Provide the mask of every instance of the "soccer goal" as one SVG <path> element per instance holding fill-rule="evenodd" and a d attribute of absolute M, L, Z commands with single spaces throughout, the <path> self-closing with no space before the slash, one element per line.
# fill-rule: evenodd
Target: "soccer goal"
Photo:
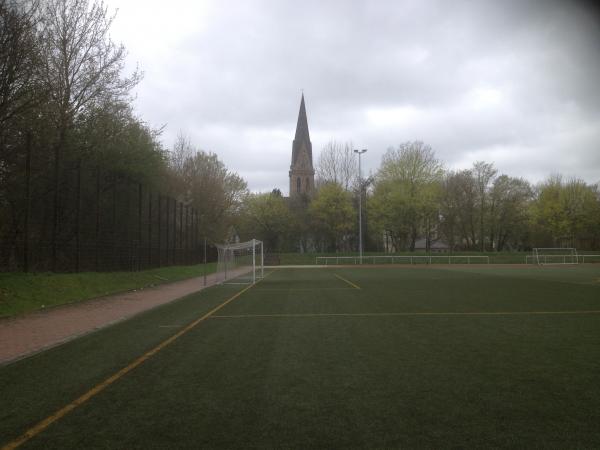
<path fill-rule="evenodd" d="M 579 260 L 576 248 L 534 248 L 531 256 L 532 262 L 539 265 L 570 264 L 578 264 Z"/>
<path fill-rule="evenodd" d="M 254 239 L 247 242 L 232 244 L 217 245 L 218 253 L 218 258 L 216 276 L 218 283 L 239 284 L 248 284 L 253 283 L 264 277 L 264 268 L 263 245 L 262 241 Z"/>

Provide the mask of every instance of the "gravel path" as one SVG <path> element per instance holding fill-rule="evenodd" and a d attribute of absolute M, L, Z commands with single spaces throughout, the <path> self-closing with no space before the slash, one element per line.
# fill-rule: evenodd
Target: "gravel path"
<path fill-rule="evenodd" d="M 39 311 L 22 316 L 0 320 L 0 365 L 22 358 L 68 341 L 77 337 L 119 321 L 129 318 L 141 312 L 166 303 L 201 290 L 205 287 L 203 278 L 199 277 L 129 292 L 107 296 Z M 216 284 L 215 274 L 207 275 L 207 287 Z"/>

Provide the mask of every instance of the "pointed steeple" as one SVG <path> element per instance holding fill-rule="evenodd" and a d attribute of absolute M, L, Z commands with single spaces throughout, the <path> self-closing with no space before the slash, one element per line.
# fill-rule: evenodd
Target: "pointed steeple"
<path fill-rule="evenodd" d="M 308 154 L 311 165 L 312 165 L 312 146 L 310 140 L 307 118 L 304 95 L 302 94 L 295 135 L 293 144 L 292 161 L 292 166 L 296 163 L 299 151 L 304 143 L 307 150 L 308 150 Z"/>
<path fill-rule="evenodd" d="M 309 142 L 310 142 L 309 132 L 308 127 L 306 110 L 305 105 L 304 95 L 302 93 L 301 101 L 296 130 L 295 136 L 295 140 L 298 141 L 304 138 Z"/>
<path fill-rule="evenodd" d="M 310 140 L 304 95 L 302 94 L 295 135 L 292 148 L 292 157 L 290 169 L 290 195 L 303 193 L 308 194 L 314 189 L 314 174 L 312 152 L 312 145 Z"/>

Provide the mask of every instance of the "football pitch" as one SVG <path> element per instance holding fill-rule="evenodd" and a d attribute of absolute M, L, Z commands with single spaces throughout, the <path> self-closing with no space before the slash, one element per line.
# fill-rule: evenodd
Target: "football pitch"
<path fill-rule="evenodd" d="M 551 267 L 445 266 L 279 269 L 265 272 L 266 278 L 253 286 L 219 285 L 19 361 L 0 367 L 0 448 L 173 448 L 382 448 L 515 447 L 600 448 L 600 267 L 591 265 Z"/>

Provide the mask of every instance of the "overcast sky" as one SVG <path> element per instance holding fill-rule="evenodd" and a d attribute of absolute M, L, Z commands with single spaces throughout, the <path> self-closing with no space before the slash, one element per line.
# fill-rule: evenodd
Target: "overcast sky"
<path fill-rule="evenodd" d="M 166 125 L 162 140 L 171 149 L 179 130 L 188 135 L 196 147 L 217 153 L 229 169 L 241 174 L 253 191 L 267 191 L 277 187 L 287 194 L 291 151 L 302 88 L 305 96 L 314 161 L 329 140 L 352 141 L 356 147 L 369 149 L 363 157 L 363 173 L 376 172 L 386 148 L 417 139 L 429 144 L 449 169 L 469 168 L 476 159 L 494 163 L 499 172 L 537 182 L 554 173 L 579 177 L 590 183 L 600 182 L 600 15 L 588 3 L 571 1 L 326 1 L 258 1 L 108 0 L 109 10 L 118 9 L 111 36 L 127 48 L 129 69 L 138 63 L 145 76 L 136 90 L 136 112 L 153 127 Z"/>

